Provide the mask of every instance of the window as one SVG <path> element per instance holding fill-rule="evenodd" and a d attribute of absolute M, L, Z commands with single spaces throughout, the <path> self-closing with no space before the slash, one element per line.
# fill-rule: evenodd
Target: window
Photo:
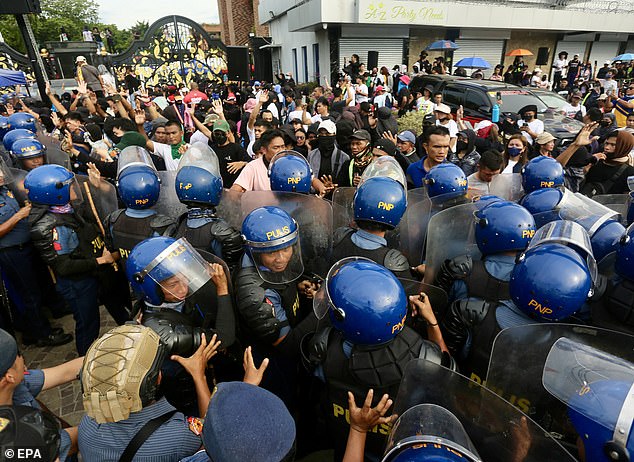
<path fill-rule="evenodd" d="M 303 80 L 304 82 L 308 82 L 308 66 L 307 51 L 307 47 L 303 45 L 302 50 L 303 71 Z"/>
<path fill-rule="evenodd" d="M 464 89 L 453 85 L 447 85 L 443 92 L 443 102 L 449 105 L 452 105 L 456 107 L 463 104 Z"/>
<path fill-rule="evenodd" d="M 480 112 L 480 108 L 483 107 L 490 108 L 490 103 L 487 97 L 482 93 L 478 91 L 472 90 L 467 90 L 466 95 L 464 106 L 466 109 Z"/>
<path fill-rule="evenodd" d="M 320 78 L 319 57 L 319 45 L 320 44 L 316 43 L 312 45 L 313 57 L 314 74 L 315 80 L 318 84 L 320 82 Z"/>
<path fill-rule="evenodd" d="M 299 77 L 298 72 L 298 68 L 297 49 L 295 48 L 292 49 L 293 68 L 294 76 L 298 79 Z"/>

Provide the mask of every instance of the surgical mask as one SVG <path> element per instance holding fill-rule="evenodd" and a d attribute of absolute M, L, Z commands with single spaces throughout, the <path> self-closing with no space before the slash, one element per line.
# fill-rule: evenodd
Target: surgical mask
<path fill-rule="evenodd" d="M 317 145 L 320 151 L 323 152 L 330 152 L 334 150 L 335 144 L 335 137 L 333 136 L 318 136 L 317 141 Z"/>
<path fill-rule="evenodd" d="M 227 140 L 227 134 L 223 132 L 217 131 L 212 133 L 212 137 L 215 142 L 219 145 L 223 145 Z"/>
<path fill-rule="evenodd" d="M 468 143 L 462 140 L 458 140 L 456 143 L 456 152 L 461 152 L 467 150 L 468 146 Z"/>
<path fill-rule="evenodd" d="M 523 148 L 509 146 L 508 148 L 507 146 L 507 152 L 510 157 L 514 157 L 519 156 L 522 152 Z"/>

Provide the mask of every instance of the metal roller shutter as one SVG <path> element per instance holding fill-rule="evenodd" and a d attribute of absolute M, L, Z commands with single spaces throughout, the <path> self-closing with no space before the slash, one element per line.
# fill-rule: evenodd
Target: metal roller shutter
<path fill-rule="evenodd" d="M 558 54 L 563 51 L 568 52 L 568 60 L 572 60 L 575 54 L 579 55 L 580 59 L 584 59 L 587 46 L 587 42 L 583 41 L 578 42 L 572 41 L 558 41 L 555 53 L 553 59 L 558 59 Z M 551 67 L 550 74 L 550 78 L 551 82 L 553 81 L 554 71 Z"/>
<path fill-rule="evenodd" d="M 593 67 L 597 69 L 593 69 L 595 73 L 602 67 L 604 62 L 609 60 L 610 61 L 619 54 L 620 42 L 593 42 L 591 51 L 589 59 Z"/>
<path fill-rule="evenodd" d="M 504 40 L 487 40 L 465 39 L 457 39 L 455 42 L 460 48 L 454 52 L 453 62 L 456 63 L 461 59 L 469 57 L 479 57 L 484 59 L 494 67 L 502 61 L 502 57 L 504 46 Z M 486 79 L 492 74 L 493 69 L 484 70 L 484 75 Z M 467 68 L 467 75 L 471 75 L 471 70 Z"/>
<path fill-rule="evenodd" d="M 403 64 L 403 49 L 404 43 L 403 39 L 372 37 L 374 38 L 340 38 L 339 45 L 340 68 L 343 68 L 348 62 L 344 62 L 344 58 L 349 59 L 352 54 L 359 55 L 361 63 L 367 63 L 368 51 L 378 51 L 378 65 L 379 69 L 384 66 L 391 70 L 397 64 Z"/>

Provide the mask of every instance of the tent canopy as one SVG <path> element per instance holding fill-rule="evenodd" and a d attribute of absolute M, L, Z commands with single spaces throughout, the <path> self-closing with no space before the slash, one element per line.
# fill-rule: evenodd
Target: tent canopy
<path fill-rule="evenodd" d="M 23 71 L 15 71 L 4 69 L 0 69 L 0 87 L 4 87 L 18 85 L 26 85 L 26 77 Z"/>

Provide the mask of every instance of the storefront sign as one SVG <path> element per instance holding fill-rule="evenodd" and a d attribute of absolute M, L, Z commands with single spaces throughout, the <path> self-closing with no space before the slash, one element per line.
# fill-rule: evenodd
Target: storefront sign
<path fill-rule="evenodd" d="M 411 0 L 357 0 L 358 8 L 358 23 L 386 24 L 406 24 L 429 25 L 445 25 L 447 18 L 447 5 L 432 2 Z"/>

